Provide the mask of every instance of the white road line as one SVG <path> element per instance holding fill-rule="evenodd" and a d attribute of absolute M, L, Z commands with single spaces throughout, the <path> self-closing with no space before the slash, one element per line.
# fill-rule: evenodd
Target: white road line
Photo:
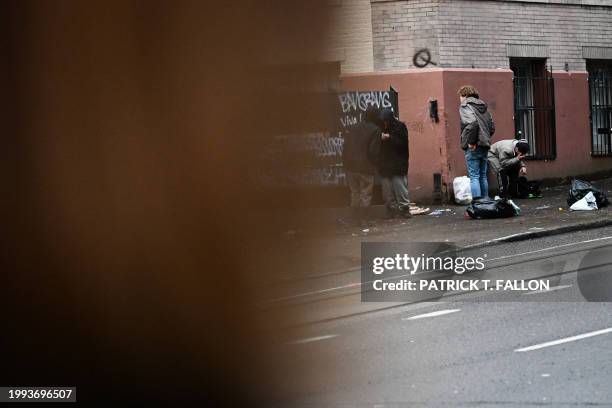
<path fill-rule="evenodd" d="M 531 251 L 515 254 L 504 256 L 488 259 L 488 261 L 498 260 L 516 257 L 530 254 L 542 252 L 550 250 L 555 249 L 571 246 L 575 246 L 584 243 L 588 243 L 600 241 L 605 240 L 612 239 L 612 235 L 607 237 L 603 237 L 589 240 L 582 241 L 566 244 L 550 247 L 545 248 L 537 250 Z"/>
<path fill-rule="evenodd" d="M 295 345 L 298 344 L 304 344 L 323 340 L 333 338 L 339 336 L 335 334 L 331 335 L 327 335 L 309 338 L 292 341 L 288 342 L 287 344 Z"/>
<path fill-rule="evenodd" d="M 552 288 L 539 290 L 523 293 L 523 295 L 530 295 L 532 294 L 545 293 L 560 290 L 572 287 L 572 285 L 559 285 L 561 286 L 550 287 Z"/>
<path fill-rule="evenodd" d="M 413 320 L 431 317 L 435 317 L 452 313 L 458 312 L 461 310 L 459 309 L 448 309 L 444 310 L 441 310 L 429 313 L 414 316 L 406 318 L 402 318 L 402 320 Z"/>
<path fill-rule="evenodd" d="M 583 334 L 552 341 L 514 350 L 516 352 L 524 352 L 536 350 L 557 345 L 575 341 L 595 336 L 606 334 L 612 332 L 612 327 L 610 328 L 604 329 Z"/>
<path fill-rule="evenodd" d="M 517 234 L 512 234 L 507 236 L 503 236 L 492 240 L 488 240 L 483 243 L 485 244 L 495 242 L 508 239 L 509 238 L 511 238 L 524 235 L 524 233 L 515 233 Z"/>

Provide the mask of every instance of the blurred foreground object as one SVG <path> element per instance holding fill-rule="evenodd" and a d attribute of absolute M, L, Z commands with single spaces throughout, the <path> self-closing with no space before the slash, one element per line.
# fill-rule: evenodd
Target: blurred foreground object
<path fill-rule="evenodd" d="M 325 5 L 310 1 L 234 2 L 90 1 L 8 1 L 2 3 L 2 37 L 3 141 L 1 150 L 4 237 L 1 266 L 7 279 L 3 295 L 8 322 L 2 344 L 2 385 L 77 385 L 79 402 L 120 401 L 198 400 L 214 406 L 254 406 L 273 388 L 262 361 L 273 364 L 262 346 L 267 338 L 252 324 L 246 273 L 259 275 L 262 279 L 275 272 L 248 253 L 263 248 L 274 248 L 276 237 L 267 220 L 253 215 L 275 198 L 251 182 L 249 175 L 256 171 L 256 150 L 285 125 L 283 119 L 296 112 L 310 112 L 299 120 L 302 128 L 316 128 L 327 120 L 297 85 L 316 81 L 319 46 L 327 34 Z M 292 103 L 265 98 L 285 92 Z M 300 203 L 301 197 L 284 195 L 287 203 Z"/>

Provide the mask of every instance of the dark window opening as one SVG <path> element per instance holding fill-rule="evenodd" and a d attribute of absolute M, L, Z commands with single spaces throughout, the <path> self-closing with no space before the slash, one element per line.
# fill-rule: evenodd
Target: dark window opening
<path fill-rule="evenodd" d="M 512 58 L 509 63 L 514 75 L 514 107 L 515 137 L 527 139 L 531 147 L 528 159 L 554 159 L 556 155 L 555 120 L 554 87 L 554 82 L 551 71 L 546 69 L 546 59 L 534 59 Z"/>
<path fill-rule="evenodd" d="M 591 152 L 592 156 L 612 156 L 612 61 L 608 60 L 587 60 L 587 70 L 589 74 L 590 110 L 591 139 L 592 147 Z"/>

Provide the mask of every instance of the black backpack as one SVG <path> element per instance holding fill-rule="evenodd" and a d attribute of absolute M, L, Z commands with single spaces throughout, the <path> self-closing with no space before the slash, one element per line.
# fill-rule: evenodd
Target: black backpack
<path fill-rule="evenodd" d="M 518 198 L 522 199 L 527 198 L 531 195 L 534 197 L 538 197 L 542 195 L 541 194 L 540 187 L 542 183 L 541 181 L 528 181 L 526 177 L 522 176 L 518 178 L 517 186 L 518 194 Z"/>

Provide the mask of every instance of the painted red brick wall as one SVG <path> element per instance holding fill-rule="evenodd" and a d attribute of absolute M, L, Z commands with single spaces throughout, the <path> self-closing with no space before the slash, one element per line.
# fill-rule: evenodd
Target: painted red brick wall
<path fill-rule="evenodd" d="M 589 116 L 589 99 L 588 76 L 587 72 L 560 72 L 553 75 L 555 83 L 555 98 L 556 136 L 557 156 L 555 160 L 547 161 L 531 161 L 527 162 L 529 177 L 536 179 L 547 178 L 568 177 L 596 173 L 612 169 L 612 158 L 592 158 L 591 153 L 591 142 Z"/>
<path fill-rule="evenodd" d="M 387 90 L 391 86 L 399 92 L 399 119 L 406 123 L 409 133 L 410 162 L 409 167 L 409 188 L 412 199 L 418 202 L 427 202 L 432 200 L 433 186 L 433 173 L 442 173 L 446 162 L 446 148 L 444 122 L 441 115 L 439 124 L 434 122 L 429 118 L 429 100 L 434 99 L 438 100 L 439 105 L 443 105 L 442 73 L 441 69 L 418 69 L 399 72 L 345 75 L 341 77 L 341 89 L 346 90 Z"/>
<path fill-rule="evenodd" d="M 452 69 L 445 69 L 444 74 L 444 93 L 446 102 L 444 111 L 446 123 L 446 136 L 448 147 L 448 156 L 447 160 L 448 168 L 446 180 L 452 188 L 452 182 L 455 177 L 467 175 L 467 170 L 464 153 L 460 146 L 460 122 L 459 111 L 460 101 L 456 91 L 463 85 L 473 85 L 479 92 L 480 98 L 486 102 L 495 121 L 496 129 L 493 142 L 505 139 L 514 138 L 512 71 L 503 69 L 496 70 Z"/>
<path fill-rule="evenodd" d="M 400 119 L 408 125 L 410 138 L 410 155 L 409 186 L 413 199 L 420 202 L 431 202 L 433 191 L 433 173 L 442 173 L 443 193 L 448 192 L 448 197 L 452 197 L 452 180 L 458 176 L 467 175 L 464 154 L 460 147 L 459 97 L 456 92 L 461 85 L 471 84 L 479 90 L 481 98 L 487 103 L 496 123 L 496 132 L 492 142 L 515 137 L 512 71 L 504 69 L 415 69 L 400 72 L 346 75 L 341 77 L 341 89 L 346 90 L 383 90 L 393 86 L 399 93 L 399 107 Z M 589 114 L 589 92 L 586 72 L 554 72 L 555 83 L 556 133 L 557 159 L 553 160 L 528 160 L 528 177 L 532 179 L 546 179 L 567 178 L 612 170 L 612 158 L 593 158 L 590 153 L 591 149 Z M 433 123 L 429 117 L 429 99 L 438 99 L 440 123 Z"/>

